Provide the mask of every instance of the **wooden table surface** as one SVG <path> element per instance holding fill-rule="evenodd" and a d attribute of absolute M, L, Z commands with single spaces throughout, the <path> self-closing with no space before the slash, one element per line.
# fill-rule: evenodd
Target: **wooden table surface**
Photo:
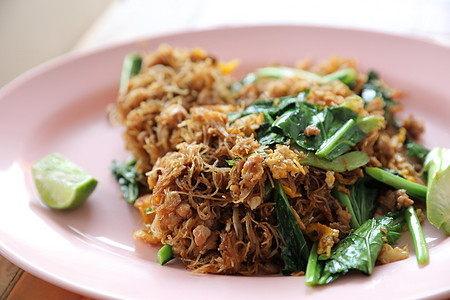
<path fill-rule="evenodd" d="M 91 299 L 61 288 L 36 277 L 27 272 L 26 272 L 19 268 L 9 282 L 7 288 L 3 292 L 0 298 L 2 300 L 6 299 L 10 300 L 33 299 L 59 299 L 72 300 Z"/>
<path fill-rule="evenodd" d="M 81 295 L 71 292 L 47 282 L 19 268 L 0 255 L 0 300 L 44 299 L 50 300 L 55 299 L 73 300 L 90 299 Z"/>

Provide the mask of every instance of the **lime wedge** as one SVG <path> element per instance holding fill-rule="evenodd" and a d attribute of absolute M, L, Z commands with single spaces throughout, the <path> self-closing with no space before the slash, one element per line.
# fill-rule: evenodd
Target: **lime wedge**
<path fill-rule="evenodd" d="M 56 153 L 52 153 L 40 159 L 32 165 L 32 175 L 39 194 L 43 202 L 50 208 L 63 210 L 77 207 L 86 201 L 86 200 L 96 187 L 98 181 L 89 174 L 73 163 Z"/>

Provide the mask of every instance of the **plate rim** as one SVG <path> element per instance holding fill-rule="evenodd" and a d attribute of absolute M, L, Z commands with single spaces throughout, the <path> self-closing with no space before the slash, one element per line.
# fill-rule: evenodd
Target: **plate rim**
<path fill-rule="evenodd" d="M 276 24 L 272 25 L 249 25 L 221 26 L 204 29 L 184 30 L 145 37 L 141 37 L 129 40 L 110 43 L 90 49 L 84 50 L 78 50 L 61 55 L 30 69 L 9 82 L 0 89 L 0 105 L 2 105 L 2 99 L 7 98 L 9 93 L 13 91 L 30 80 L 44 73 L 51 72 L 55 69 L 63 65 L 88 57 L 102 54 L 123 47 L 129 47 L 144 42 L 148 43 L 152 40 L 165 38 L 169 37 L 174 38 L 188 34 L 200 34 L 233 30 L 238 30 L 243 28 L 251 30 L 267 28 L 277 28 L 280 30 L 284 28 L 311 29 L 326 30 L 346 32 L 355 32 L 381 36 L 388 36 L 407 41 L 413 41 L 432 45 L 450 51 L 450 47 L 428 39 L 400 34 L 371 30 L 351 28 L 323 26 L 309 25 Z M 26 266 L 22 267 L 24 261 L 17 257 L 7 245 L 0 241 L 0 252 L 6 258 L 23 269 L 39 278 L 66 289 L 96 297 L 115 297 L 102 292 L 98 293 L 94 288 L 87 288 L 83 286 L 79 286 L 75 283 L 59 277 L 55 276 L 44 269 L 40 269 L 33 264 L 29 264 L 25 263 Z M 438 296 L 443 293 L 450 293 L 450 286 L 446 289 L 433 293 L 428 294 L 427 296 Z"/>

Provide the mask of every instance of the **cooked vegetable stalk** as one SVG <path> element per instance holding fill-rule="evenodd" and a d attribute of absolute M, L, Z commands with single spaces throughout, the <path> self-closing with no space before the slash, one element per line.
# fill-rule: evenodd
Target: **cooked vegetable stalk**
<path fill-rule="evenodd" d="M 325 259 L 325 265 L 318 284 L 327 284 L 352 269 L 359 270 L 367 274 L 371 274 L 373 270 L 378 255 L 386 239 L 389 243 L 393 243 L 399 236 L 398 232 L 402 227 L 397 225 L 403 221 L 403 212 L 389 213 L 377 219 L 370 219 L 363 223 L 361 226 L 338 243 L 332 250 L 329 260 L 323 255 L 319 256 L 319 259 Z"/>
<path fill-rule="evenodd" d="M 273 78 L 280 79 L 282 78 L 298 76 L 315 81 L 320 81 L 322 77 L 314 73 L 299 69 L 282 66 L 279 67 L 266 67 L 257 69 L 253 74 L 255 75 L 254 79 L 257 80 L 263 78 Z"/>
<path fill-rule="evenodd" d="M 307 269 L 306 268 L 309 256 L 308 246 L 292 211 L 291 206 L 286 195 L 283 187 L 279 181 L 275 181 L 275 212 L 277 217 L 278 229 L 283 241 L 281 248 L 281 257 L 284 262 L 284 267 L 282 271 L 283 275 L 289 275 L 293 272 Z"/>
<path fill-rule="evenodd" d="M 378 116 L 369 116 L 365 117 L 359 116 L 356 122 L 358 126 L 363 132 L 367 134 L 368 133 L 372 130 L 377 127 L 382 127 L 384 126 L 384 122 L 382 118 Z"/>
<path fill-rule="evenodd" d="M 157 253 L 157 263 L 161 265 L 163 265 L 167 263 L 169 261 L 174 258 L 171 245 L 166 244 L 162 246 Z"/>
<path fill-rule="evenodd" d="M 124 197 L 128 203 L 134 203 L 139 195 L 139 183 L 138 178 L 139 176 L 135 168 L 136 162 L 134 158 L 130 158 L 122 163 L 116 162 L 118 161 L 113 161 L 111 169 L 112 173 L 119 184 Z"/>
<path fill-rule="evenodd" d="M 228 115 L 229 122 L 232 122 L 239 118 L 252 114 L 257 114 L 262 113 L 264 116 L 264 125 L 271 125 L 276 117 L 281 115 L 289 110 L 295 109 L 298 103 L 306 102 L 306 98 L 309 92 L 308 89 L 307 91 L 301 92 L 294 96 L 287 96 L 277 99 L 260 100 L 255 102 L 250 106 L 246 108 L 243 112 L 239 113 L 232 113 Z"/>
<path fill-rule="evenodd" d="M 139 73 L 141 69 L 142 62 L 142 58 L 139 54 L 135 53 L 131 53 L 127 55 L 126 55 L 123 62 L 122 70 L 120 80 L 120 85 L 119 89 L 120 93 L 126 93 L 128 89 L 128 85 L 131 78 Z"/>
<path fill-rule="evenodd" d="M 350 198 L 345 192 L 341 191 L 336 187 L 332 189 L 332 192 L 333 196 L 343 205 L 348 208 L 348 211 L 352 218 L 350 222 L 350 226 L 354 229 L 356 229 L 361 226 L 354 212 L 352 203 L 350 202 Z"/>
<path fill-rule="evenodd" d="M 387 171 L 380 168 L 370 167 L 366 167 L 365 170 L 366 173 L 375 179 L 381 182 L 393 187 L 397 189 L 405 189 L 407 194 L 411 196 L 415 197 L 420 200 L 425 201 L 427 193 L 427 187 L 407 180 L 399 176 L 393 174 Z"/>
<path fill-rule="evenodd" d="M 409 206 L 405 211 L 405 219 L 412 237 L 413 242 L 416 252 L 416 258 L 418 263 L 422 265 L 428 263 L 429 257 L 428 248 L 422 228 L 415 211 L 413 206 Z"/>
<path fill-rule="evenodd" d="M 318 284 L 318 281 L 320 276 L 321 266 L 319 261 L 318 260 L 318 256 L 317 252 L 318 246 L 318 241 L 315 241 L 311 249 L 305 274 L 305 279 L 306 285 L 311 286 Z"/>
<path fill-rule="evenodd" d="M 355 69 L 351 68 L 349 68 L 345 69 L 339 70 L 333 73 L 323 76 L 320 82 L 322 83 L 326 82 L 330 82 L 335 80 L 339 80 L 350 87 L 354 85 L 357 78 L 358 74 Z"/>
<path fill-rule="evenodd" d="M 346 132 L 356 123 L 353 119 L 350 119 L 341 126 L 334 134 L 333 136 L 332 136 L 324 142 L 316 152 L 316 156 L 321 157 L 327 157 L 335 148 L 335 144 L 339 142 L 343 137 Z"/>
<path fill-rule="evenodd" d="M 427 217 L 429 222 L 438 228 L 442 226 L 445 232 L 450 235 L 450 202 L 449 198 L 450 190 L 450 149 L 442 148 L 433 148 L 426 157 L 424 164 L 424 170 L 428 172 L 428 188 L 426 198 Z"/>
<path fill-rule="evenodd" d="M 328 160 L 324 158 L 320 158 L 315 155 L 311 152 L 306 152 L 304 157 L 300 158 L 299 162 L 302 164 L 308 165 L 327 170 L 338 172 L 350 171 L 367 164 L 369 160 L 368 156 L 365 152 L 357 151 L 351 151 L 353 152 L 348 152 L 332 160 Z"/>
<path fill-rule="evenodd" d="M 303 78 L 322 84 L 334 81 L 339 80 L 345 84 L 351 86 L 355 83 L 358 73 L 352 68 L 342 69 L 330 74 L 323 76 L 307 71 L 283 66 L 278 67 L 267 67 L 258 69 L 254 72 L 249 74 L 242 80 L 241 85 L 255 82 L 262 78 L 274 78 L 278 79 L 297 76 Z"/>

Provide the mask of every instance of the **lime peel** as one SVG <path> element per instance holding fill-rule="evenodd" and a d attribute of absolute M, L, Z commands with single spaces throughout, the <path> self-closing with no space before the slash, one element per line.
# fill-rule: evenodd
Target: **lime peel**
<path fill-rule="evenodd" d="M 32 176 L 36 187 L 42 201 L 50 208 L 62 210 L 75 208 L 83 204 L 96 188 L 98 181 L 78 166 L 57 153 L 52 153 L 40 159 L 32 165 Z"/>

